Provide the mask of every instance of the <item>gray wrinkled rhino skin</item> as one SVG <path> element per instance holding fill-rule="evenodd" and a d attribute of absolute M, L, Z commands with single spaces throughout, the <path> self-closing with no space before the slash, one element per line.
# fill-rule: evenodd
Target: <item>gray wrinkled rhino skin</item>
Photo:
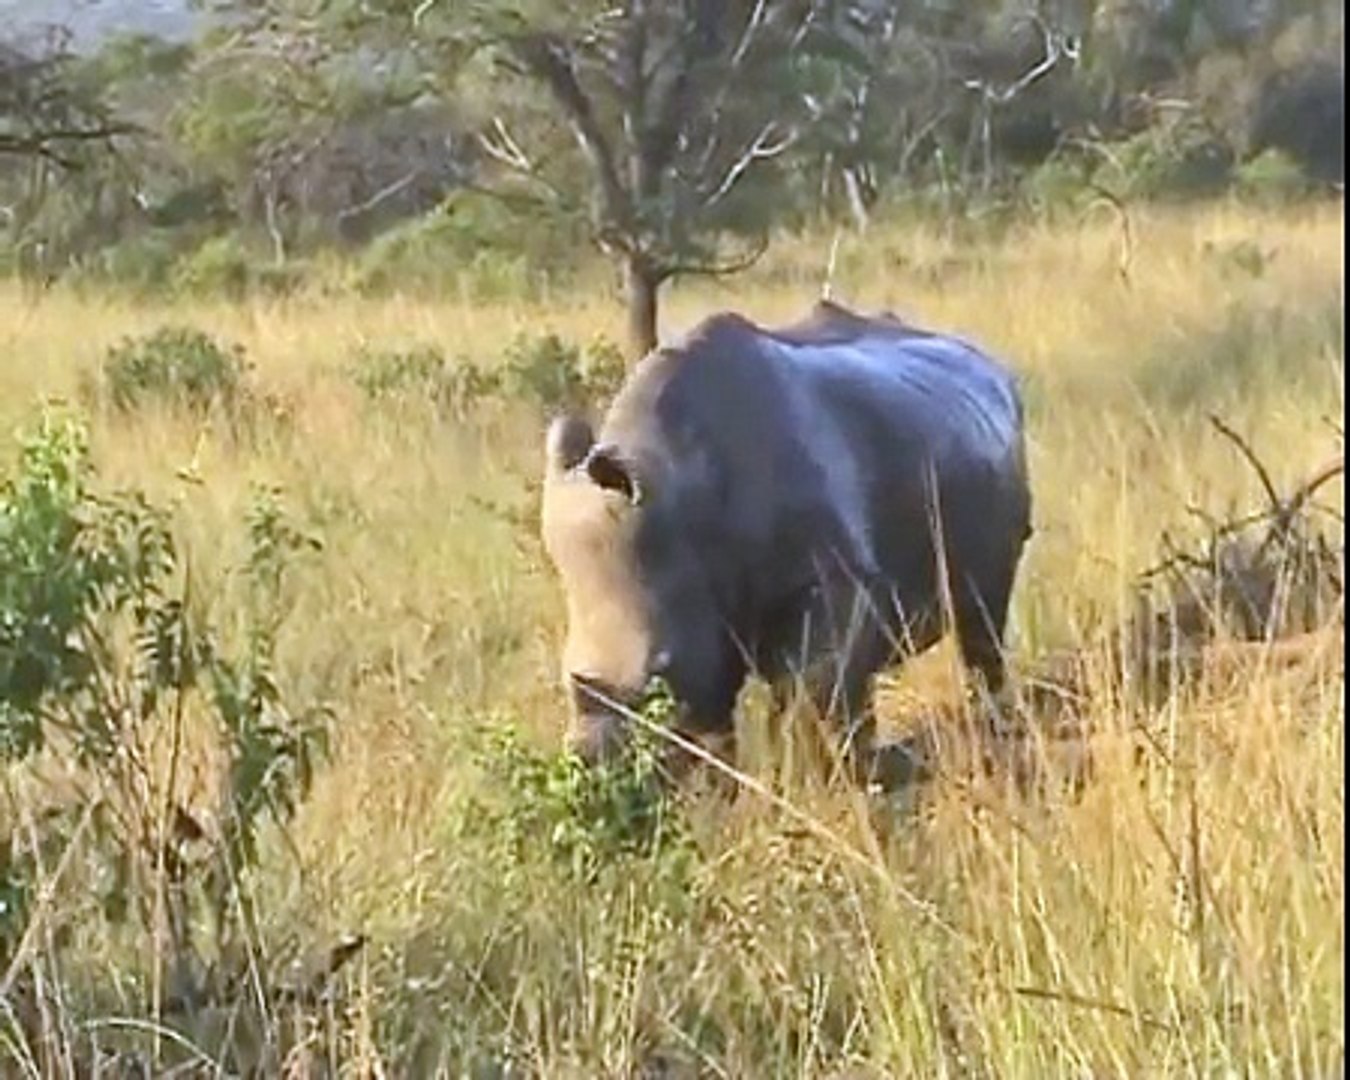
<path fill-rule="evenodd" d="M 731 313 L 709 317 L 676 346 L 655 350 L 637 366 L 609 409 L 597 438 L 579 417 L 558 417 L 548 430 L 542 512 L 543 541 L 564 587 L 568 622 L 561 669 L 573 709 L 572 747 L 591 760 L 604 758 L 623 746 L 626 724 L 619 706 L 635 704 L 654 675 L 663 676 L 678 702 L 681 733 L 727 750 L 737 695 L 749 674 L 763 676 L 778 688 L 804 686 L 822 712 L 839 722 L 849 762 L 866 775 L 875 765 L 870 699 L 874 673 L 936 643 L 950 614 L 964 660 L 995 692 L 1004 680 L 1002 641 L 1009 599 L 1030 523 L 1031 502 L 1025 462 L 1022 405 L 1011 372 L 962 340 L 909 327 L 891 316 L 867 317 L 821 302 L 802 324 L 771 332 Z"/>

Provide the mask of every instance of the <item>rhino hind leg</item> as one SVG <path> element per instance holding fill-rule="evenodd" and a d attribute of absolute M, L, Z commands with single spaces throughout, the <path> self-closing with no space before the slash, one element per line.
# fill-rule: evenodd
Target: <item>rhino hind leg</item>
<path fill-rule="evenodd" d="M 1010 557 L 979 560 L 974 567 L 963 567 L 960 586 L 953 590 L 953 615 L 957 642 L 965 665 L 981 677 L 989 693 L 998 694 L 1003 688 L 1006 678 L 1004 639 L 1010 601 L 1021 549 Z"/>

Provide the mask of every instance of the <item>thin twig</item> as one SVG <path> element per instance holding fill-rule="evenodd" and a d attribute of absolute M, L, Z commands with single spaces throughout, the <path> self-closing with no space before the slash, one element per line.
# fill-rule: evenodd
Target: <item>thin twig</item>
<path fill-rule="evenodd" d="M 1248 442 L 1216 414 L 1210 414 L 1208 418 L 1212 426 L 1222 435 L 1234 444 L 1256 473 L 1266 493 L 1274 513 L 1282 519 L 1285 514 L 1285 504 L 1280 498 L 1278 492 L 1268 471 Z"/>
<path fill-rule="evenodd" d="M 1012 987 L 1012 993 L 1034 999 L 1051 1001 L 1118 1015 L 1150 1027 L 1174 1033 L 1178 1030 L 1174 1024 L 1115 1002 L 1092 998 L 1067 991 L 1061 991 L 1023 985 Z"/>
<path fill-rule="evenodd" d="M 1309 502 L 1318 489 L 1336 477 L 1344 473 L 1345 467 L 1343 456 L 1339 456 L 1320 468 L 1286 501 L 1285 508 L 1286 516 L 1293 517 Z"/>
<path fill-rule="evenodd" d="M 1098 196 L 1088 208 L 1089 210 L 1098 205 L 1105 204 L 1114 211 L 1120 224 L 1122 245 L 1117 271 L 1123 282 L 1128 286 L 1131 282 L 1131 269 L 1134 253 L 1134 235 L 1132 221 L 1127 206 L 1122 198 L 1102 185 L 1089 181 L 1088 187 Z"/>
<path fill-rule="evenodd" d="M 65 848 L 51 877 L 44 883 L 14 955 L 0 983 L 0 999 L 8 998 L 18 973 L 28 961 L 36 938 L 54 899 L 57 888 L 74 858 L 80 842 L 98 804 L 98 799 L 91 799 L 86 804 L 77 826 Z"/>
<path fill-rule="evenodd" d="M 185 1035 L 171 1027 L 131 1017 L 109 1017 L 92 1019 L 83 1025 L 88 1032 L 107 1029 L 130 1031 L 153 1035 L 157 1039 L 161 1038 L 178 1045 L 195 1056 L 198 1061 L 210 1066 L 219 1072 L 223 1069 L 223 1065 Z"/>
<path fill-rule="evenodd" d="M 833 282 L 839 247 L 842 236 L 842 229 L 836 229 L 831 245 L 826 270 L 825 278 L 822 284 L 821 299 L 829 302 L 832 298 Z"/>
<path fill-rule="evenodd" d="M 163 987 L 163 957 L 158 953 L 166 928 L 171 937 L 176 937 L 169 908 L 170 902 L 165 877 L 170 832 L 169 823 L 175 804 L 175 796 L 182 749 L 186 687 L 185 669 L 191 644 L 188 617 L 191 605 L 192 574 L 190 558 L 186 565 L 181 605 L 183 626 L 177 660 L 177 684 L 171 723 L 170 759 L 155 841 L 156 879 L 156 915 L 154 929 L 156 944 L 155 969 L 152 973 L 153 991 L 153 1015 L 157 1024 L 162 1021 Z M 172 940 L 169 946 L 177 952 L 184 946 L 184 942 Z M 159 1038 L 156 1033 L 154 1049 L 155 1061 L 159 1056 Z"/>

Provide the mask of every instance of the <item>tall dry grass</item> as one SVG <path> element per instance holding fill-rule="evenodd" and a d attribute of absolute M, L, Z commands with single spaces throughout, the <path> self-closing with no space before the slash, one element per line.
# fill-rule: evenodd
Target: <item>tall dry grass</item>
<path fill-rule="evenodd" d="M 1291 666 L 1250 655 L 1239 668 L 1157 708 L 1125 700 L 1104 680 L 1092 689 L 1095 777 L 1080 796 L 1026 795 L 976 773 L 938 781 L 916 815 L 875 807 L 855 793 L 791 784 L 785 793 L 817 829 L 754 797 L 693 808 L 698 859 L 673 880 L 661 865 L 634 864 L 585 886 L 540 859 L 517 861 L 473 817 L 485 780 L 467 757 L 464 731 L 485 714 L 503 717 L 548 746 L 562 703 L 554 685 L 562 605 L 528 526 L 544 419 L 526 408 L 496 408 L 457 424 L 414 402 L 376 407 L 361 400 L 342 370 L 357 345 L 430 343 L 490 362 L 515 331 L 618 336 L 620 307 L 600 289 L 542 305 L 316 297 L 235 305 L 0 293 L 0 425 L 11 430 L 47 395 L 77 397 L 80 378 L 120 336 L 183 320 L 243 345 L 290 418 L 244 440 L 169 413 L 94 417 L 96 460 L 107 485 L 137 484 L 169 503 L 206 593 L 230 589 L 220 572 L 251 481 L 275 480 L 326 548 L 306 577 L 283 647 L 286 678 L 335 702 L 340 718 L 333 755 L 288 837 L 273 837 L 259 881 L 264 951 L 286 957 L 360 930 L 370 943 L 345 977 L 345 1006 L 298 1041 L 314 1069 L 339 1060 L 361 1075 L 736 1076 L 1333 1076 L 1343 1071 L 1343 672 L 1340 630 Z M 1251 439 L 1283 485 L 1292 485 L 1332 454 L 1344 398 L 1342 212 L 1339 205 L 1268 212 L 1228 205 L 1136 216 L 1129 248 L 1115 220 L 1017 227 L 997 237 L 920 226 L 843 239 L 831 288 L 836 298 L 972 337 L 1012 363 L 1027 388 L 1036 530 L 1016 596 L 1009 647 L 1017 670 L 1063 648 L 1097 648 L 1099 633 L 1125 615 L 1136 574 L 1158 556 L 1163 532 L 1191 529 L 1190 504 L 1222 514 L 1263 500 L 1256 478 L 1206 420 L 1214 412 Z M 819 292 L 829 238 L 786 240 L 750 275 L 677 289 L 664 311 L 668 335 L 725 306 L 766 321 L 797 317 Z M 89 933 L 62 964 L 71 1014 L 84 1020 L 144 1008 L 126 949 Z M 937 655 L 882 688 L 891 712 L 951 699 L 949 656 Z M 752 730 L 746 767 L 758 777 L 779 776 L 769 739 Z M 208 1058 L 220 1056 L 219 1028 L 184 1026 Z"/>

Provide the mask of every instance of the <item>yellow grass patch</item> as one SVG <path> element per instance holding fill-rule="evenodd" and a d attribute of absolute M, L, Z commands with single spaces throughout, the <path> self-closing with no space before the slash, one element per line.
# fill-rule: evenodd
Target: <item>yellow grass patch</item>
<path fill-rule="evenodd" d="M 415 405 L 370 405 L 343 372 L 359 345 L 437 344 L 448 355 L 494 363 L 515 332 L 619 337 L 622 309 L 605 285 L 546 305 L 316 296 L 232 306 L 0 292 L 0 423 L 7 432 L 31 417 L 41 396 L 77 397 L 80 380 L 119 338 L 181 320 L 241 345 L 289 417 L 240 440 L 179 415 L 94 416 L 95 459 L 107 485 L 136 485 L 177 506 L 176 522 L 207 595 L 227 596 L 226 565 L 252 480 L 279 482 L 295 515 L 325 538 L 325 554 L 308 568 L 282 645 L 286 678 L 333 701 L 339 716 L 334 753 L 286 842 L 272 837 L 261 881 L 267 947 L 317 946 L 358 929 L 372 942 L 351 975 L 352 1024 L 315 1049 L 402 1075 L 462 1075 L 508 1061 L 541 1075 L 804 1076 L 1332 1076 L 1343 1068 L 1343 634 L 1298 652 L 1215 653 L 1212 680 L 1154 711 L 1094 687 L 1095 777 L 1078 798 L 1022 794 L 975 771 L 935 786 L 914 818 L 878 812 L 855 793 L 807 789 L 785 793 L 833 839 L 755 801 L 696 808 L 701 864 L 675 898 L 641 875 L 592 887 L 557 877 L 545 862 L 509 869 L 493 838 L 474 835 L 461 801 L 482 786 L 459 737 L 474 717 L 496 710 L 545 745 L 560 732 L 556 669 L 562 602 L 529 532 L 545 419 L 526 408 L 493 409 L 462 425 Z M 1263 503 L 1256 478 L 1206 420 L 1217 412 L 1256 446 L 1282 485 L 1292 486 L 1332 455 L 1344 398 L 1342 212 L 1339 205 L 1270 212 L 1230 205 L 1136 214 L 1129 251 L 1113 218 L 1019 227 L 994 240 L 928 227 L 883 227 L 842 241 L 832 289 L 837 300 L 973 337 L 1010 361 L 1026 383 L 1036 530 L 1016 595 L 1010 644 L 1014 668 L 1027 671 L 1053 652 L 1096 645 L 1093 635 L 1125 614 L 1135 575 L 1159 556 L 1162 532 L 1195 529 L 1188 504 L 1219 514 Z M 670 295 L 662 320 L 668 336 L 727 306 L 768 322 L 796 318 L 819 293 L 831 237 L 784 239 L 755 271 L 727 282 L 687 282 Z M 951 658 L 939 652 L 882 689 L 892 712 L 952 706 Z M 1259 272 L 1231 254 L 1242 244 L 1263 252 Z M 775 776 L 773 761 L 749 760 L 753 775 Z"/>

